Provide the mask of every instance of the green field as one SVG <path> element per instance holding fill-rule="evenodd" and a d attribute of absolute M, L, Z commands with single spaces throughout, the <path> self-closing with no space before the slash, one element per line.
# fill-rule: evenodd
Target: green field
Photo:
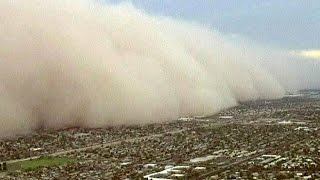
<path fill-rule="evenodd" d="M 31 171 L 36 170 L 42 167 L 48 167 L 64 165 L 76 162 L 76 160 L 71 158 L 63 157 L 54 157 L 47 156 L 36 159 L 28 160 L 14 163 L 8 164 L 8 171 L 11 172 L 18 170 L 27 171 Z"/>

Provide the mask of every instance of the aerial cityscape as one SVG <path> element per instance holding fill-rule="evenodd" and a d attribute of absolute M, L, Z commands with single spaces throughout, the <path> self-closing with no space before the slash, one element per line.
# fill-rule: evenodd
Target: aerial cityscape
<path fill-rule="evenodd" d="M 320 179 L 320 0 L 301 1 L 283 0 L 245 0 L 237 1 L 215 0 L 26 0 L 0 0 L 0 180 L 169 180 L 225 180 L 229 179 L 272 180 L 284 179 L 295 180 Z"/>
<path fill-rule="evenodd" d="M 6 170 L 0 173 L 3 179 L 26 179 L 30 178 L 41 179 L 176 179 L 286 179 L 294 178 L 303 179 L 315 179 L 320 178 L 320 130 L 319 126 L 320 110 L 320 91 L 313 91 L 303 91 L 297 95 L 290 95 L 278 100 L 261 100 L 243 103 L 237 106 L 208 117 L 184 117 L 172 122 L 128 127 L 123 126 L 98 129 L 73 128 L 55 131 L 44 130 L 12 140 L 0 140 L 1 160 L 6 163 Z"/>

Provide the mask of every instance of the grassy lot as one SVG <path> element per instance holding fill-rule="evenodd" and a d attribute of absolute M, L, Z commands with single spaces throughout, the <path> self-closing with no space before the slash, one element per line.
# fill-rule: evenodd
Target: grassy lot
<path fill-rule="evenodd" d="M 54 157 L 46 156 L 36 159 L 23 161 L 10 164 L 6 165 L 8 166 L 8 171 L 11 172 L 18 170 L 27 171 L 31 171 L 36 170 L 42 167 L 47 167 L 64 165 L 76 162 L 76 160 L 71 158 L 63 157 Z"/>

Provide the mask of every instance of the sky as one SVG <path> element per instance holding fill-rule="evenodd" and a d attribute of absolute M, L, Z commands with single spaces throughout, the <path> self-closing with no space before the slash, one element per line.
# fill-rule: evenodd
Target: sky
<path fill-rule="evenodd" d="M 230 34 L 249 39 L 253 41 L 258 42 L 266 46 L 288 50 L 306 51 L 310 50 L 317 51 L 316 54 L 319 53 L 320 45 L 320 0 L 240 0 L 154 0 L 127 0 L 137 7 L 146 11 L 151 14 L 174 17 L 180 19 L 198 22 L 209 26 L 218 31 L 225 34 Z M 126 0 L 104 0 L 111 2 L 118 2 Z M 302 54 L 301 52 L 296 54 Z"/>

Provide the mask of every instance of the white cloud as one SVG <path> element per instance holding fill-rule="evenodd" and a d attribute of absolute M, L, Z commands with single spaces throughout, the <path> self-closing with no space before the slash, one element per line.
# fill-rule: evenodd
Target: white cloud
<path fill-rule="evenodd" d="M 310 50 L 306 50 L 294 51 L 292 53 L 293 55 L 305 58 L 319 59 L 320 61 L 320 49 L 308 49 Z"/>

